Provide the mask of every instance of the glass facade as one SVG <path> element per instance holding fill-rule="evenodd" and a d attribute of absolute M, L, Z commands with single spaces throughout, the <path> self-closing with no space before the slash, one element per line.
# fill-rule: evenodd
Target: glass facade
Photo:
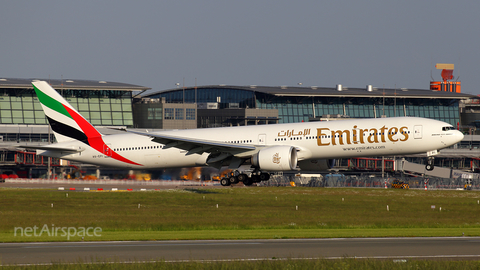
<path fill-rule="evenodd" d="M 182 108 L 175 108 L 175 119 L 178 120 L 183 120 L 184 118 L 184 109 Z"/>
<path fill-rule="evenodd" d="M 434 119 L 446 122 L 456 126 L 459 121 L 459 113 L 458 100 L 454 99 L 437 99 L 403 98 L 368 98 L 320 97 L 266 97 L 264 93 L 257 95 L 257 108 L 270 109 L 279 109 L 279 123 L 307 122 L 312 117 L 320 117 L 328 115 L 345 115 L 354 118 L 380 118 L 383 114 L 387 117 L 404 116 L 414 116 Z"/>
<path fill-rule="evenodd" d="M 165 118 L 166 120 L 170 120 L 174 119 L 174 108 L 165 108 L 165 114 L 164 112 Z"/>
<path fill-rule="evenodd" d="M 39 133 L 25 132 L 19 133 L 21 132 L 15 133 L 7 132 L 4 130 L 0 130 L 0 142 L 51 142 L 55 141 L 55 139 L 53 133 L 50 134 L 50 138 L 48 133 L 41 134 Z"/>
<path fill-rule="evenodd" d="M 231 108 L 233 103 L 236 108 L 278 109 L 279 123 L 307 122 L 314 117 L 344 115 L 353 118 L 373 118 L 401 116 L 415 116 L 435 119 L 455 125 L 460 121 L 459 99 L 453 98 L 434 98 L 434 94 L 429 98 L 421 97 L 417 98 L 411 97 L 351 97 L 343 95 L 334 96 L 279 96 L 252 89 L 227 86 L 223 87 L 204 87 L 170 90 L 165 92 L 149 95 L 150 98 L 165 98 L 165 103 L 196 103 L 218 103 L 218 109 Z M 172 112 L 172 120 L 174 116 Z"/>
<path fill-rule="evenodd" d="M 157 94 L 149 95 L 148 98 L 165 98 L 166 103 L 187 103 L 214 103 L 218 102 L 218 98 L 220 98 L 220 109 L 228 108 L 230 103 L 238 103 L 238 106 L 242 108 L 255 108 L 255 93 L 252 91 L 230 88 L 199 88 L 196 90 L 192 88 L 184 89 L 179 89 L 174 91 L 170 91 Z"/>
<path fill-rule="evenodd" d="M 191 109 L 187 108 L 186 111 L 186 119 L 189 120 L 196 120 L 195 113 L 195 109 Z"/>
<path fill-rule="evenodd" d="M 148 108 L 148 113 L 147 118 L 148 120 L 163 119 L 162 112 L 163 112 L 163 108 Z"/>
<path fill-rule="evenodd" d="M 194 88 L 175 89 L 153 94 L 147 96 L 151 98 L 164 99 L 166 103 L 202 103 L 208 103 L 218 105 L 218 109 L 234 108 L 277 109 L 278 113 L 279 123 L 307 122 L 314 118 L 344 116 L 352 118 L 374 118 L 404 116 L 410 116 L 430 118 L 446 122 L 456 126 L 460 121 L 459 101 L 474 97 L 467 94 L 451 93 L 451 97 L 440 92 L 425 90 L 412 90 L 404 89 L 400 90 L 386 89 L 387 95 L 383 91 L 383 96 L 376 91 L 372 96 L 365 95 L 365 89 L 351 89 L 347 92 L 340 92 L 327 88 L 323 89 L 299 88 L 266 87 L 216 86 L 206 86 Z M 298 90 L 298 95 L 294 94 Z"/>
<path fill-rule="evenodd" d="M 131 91 L 110 91 L 78 90 L 63 90 L 61 92 L 67 101 L 81 114 L 90 122 L 94 125 L 108 125 L 133 126 L 133 120 L 131 95 Z M 3 89 L 0 93 L 0 124 L 47 124 L 46 118 L 37 97 L 32 89 L 26 89 L 22 90 L 16 89 Z"/>
<path fill-rule="evenodd" d="M 40 104 L 36 96 L 34 98 L 32 95 L 24 96 L 14 96 L 4 95 L 0 97 L 0 124 L 46 124 L 46 119 Z"/>

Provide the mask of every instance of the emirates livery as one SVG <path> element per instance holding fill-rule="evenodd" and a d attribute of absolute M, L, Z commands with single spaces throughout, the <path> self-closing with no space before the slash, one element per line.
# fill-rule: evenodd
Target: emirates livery
<path fill-rule="evenodd" d="M 36 81 L 32 84 L 55 136 L 57 143 L 39 147 L 25 146 L 37 150 L 37 154 L 74 161 L 118 168 L 139 169 L 153 169 L 177 167 L 208 166 L 216 167 L 227 166 L 236 171 L 231 177 L 222 179 L 221 184 L 225 186 L 242 181 L 246 185 L 269 179 L 271 172 L 299 170 L 318 171 L 329 169 L 332 165 L 332 159 L 339 158 L 404 155 L 408 154 L 427 153 L 429 160 L 426 166 L 427 170 L 433 170 L 433 156 L 441 149 L 455 144 L 463 139 L 463 134 L 448 123 L 430 119 L 411 117 L 404 117 L 297 123 L 184 130 L 175 130 L 156 132 L 129 132 L 111 135 L 102 135 L 54 89 L 46 81 Z M 252 165 L 249 169 L 242 171 L 238 170 L 241 165 Z"/>

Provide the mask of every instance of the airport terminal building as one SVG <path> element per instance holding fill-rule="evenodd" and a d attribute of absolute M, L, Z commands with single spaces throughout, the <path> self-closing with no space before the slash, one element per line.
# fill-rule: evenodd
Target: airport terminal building
<path fill-rule="evenodd" d="M 124 127 L 140 129 L 186 129 L 301 122 L 327 120 L 340 120 L 350 118 L 372 118 L 402 116 L 415 116 L 435 119 L 449 123 L 473 135 L 480 120 L 480 103 L 477 96 L 450 91 L 437 91 L 417 89 L 387 89 L 368 86 L 364 88 L 353 88 L 340 85 L 330 87 L 254 86 L 237 86 L 219 85 L 177 88 L 140 95 L 150 87 L 113 82 L 80 80 L 46 80 L 78 110 L 83 116 L 104 133 L 114 132 L 103 127 Z M 0 174 L 4 171 L 21 172 L 22 176 L 37 176 L 41 173 L 32 173 L 32 168 L 40 171 L 46 169 L 46 161 L 41 157 L 14 149 L 12 145 L 26 142 L 31 143 L 45 144 L 54 140 L 31 83 L 35 79 L 20 79 L 2 78 L 0 82 Z M 469 147 L 473 149 L 480 148 L 480 140 L 471 139 Z M 52 160 L 54 166 L 64 166 L 60 160 Z M 464 167 L 475 167 L 469 163 L 464 160 Z"/>
<path fill-rule="evenodd" d="M 46 80 L 73 106 L 94 125 L 107 126 L 133 126 L 132 99 L 132 92 L 148 90 L 150 88 L 127 84 L 102 81 L 70 80 Z M 36 125 L 47 124 L 46 119 L 31 83 L 34 79 L 0 79 L 0 124 L 5 125 Z"/>
<path fill-rule="evenodd" d="M 46 144 L 55 140 L 31 83 L 34 79 L 0 78 L 0 173 L 15 173 L 21 177 L 36 176 L 46 169 L 49 162 L 51 166 L 57 167 L 68 166 L 69 162 L 37 156 L 30 152 L 17 151 L 14 146 L 20 144 Z M 87 80 L 63 80 L 41 79 L 48 82 L 87 119 L 94 125 L 98 127 L 105 126 L 133 127 L 133 111 L 132 107 L 133 91 L 144 91 L 151 88 L 136 85 L 112 82 Z"/>
<path fill-rule="evenodd" d="M 205 86 L 166 90 L 142 96 L 150 102 L 156 102 L 166 104 L 197 104 L 197 128 L 203 128 L 224 126 L 279 123 L 290 123 L 312 121 L 317 121 L 322 119 L 355 118 L 373 118 L 403 116 L 415 116 L 435 119 L 449 123 L 455 126 L 467 125 L 471 123 L 461 123 L 460 108 L 470 103 L 477 101 L 477 97 L 472 95 L 452 92 L 411 89 L 382 89 L 369 86 L 365 88 L 349 88 L 339 85 L 330 88 L 322 87 L 294 87 L 284 86 L 276 87 L 254 86 L 233 86 L 219 85 L 217 86 Z M 251 110 L 262 110 L 262 114 L 252 115 Z"/>

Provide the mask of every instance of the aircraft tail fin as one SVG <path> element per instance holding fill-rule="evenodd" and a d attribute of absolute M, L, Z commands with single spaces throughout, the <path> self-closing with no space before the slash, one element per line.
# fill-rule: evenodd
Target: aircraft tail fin
<path fill-rule="evenodd" d="M 45 81 L 34 81 L 32 84 L 40 102 L 43 110 L 54 133 L 57 142 L 62 142 L 74 140 L 78 140 L 90 145 L 96 141 L 102 135 L 81 115 L 54 89 Z"/>

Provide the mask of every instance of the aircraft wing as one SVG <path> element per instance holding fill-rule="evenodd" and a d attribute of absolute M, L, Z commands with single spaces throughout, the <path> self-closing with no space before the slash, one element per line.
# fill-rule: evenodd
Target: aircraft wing
<path fill-rule="evenodd" d="M 192 138 L 188 138 L 154 133 L 131 131 L 126 132 L 134 133 L 140 135 L 151 137 L 153 141 L 164 145 L 164 149 L 172 148 L 173 147 L 184 150 L 188 151 L 186 155 L 197 154 L 201 154 L 205 152 L 209 153 L 214 152 L 219 152 L 228 153 L 232 155 L 237 155 L 243 153 L 257 150 L 258 149 L 255 145 L 234 144 L 215 141 L 203 140 Z"/>

